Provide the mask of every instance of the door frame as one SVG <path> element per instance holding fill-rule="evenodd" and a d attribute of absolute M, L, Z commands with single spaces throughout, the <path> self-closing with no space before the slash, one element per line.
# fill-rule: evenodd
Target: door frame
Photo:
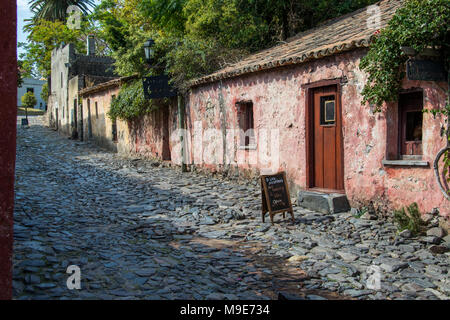
<path fill-rule="evenodd" d="M 306 153 L 306 189 L 315 190 L 328 193 L 345 193 L 345 184 L 344 189 L 340 190 L 319 189 L 314 187 L 312 184 L 314 180 L 314 120 L 313 122 L 314 109 L 313 111 L 314 103 L 313 93 L 316 88 L 331 86 L 336 85 L 336 100 L 338 101 L 340 108 L 341 130 L 343 129 L 342 120 L 342 84 L 346 82 L 346 78 L 336 78 L 334 79 L 322 80 L 310 83 L 304 84 L 300 87 L 305 90 L 305 97 L 306 101 L 305 106 L 306 133 L 305 137 Z M 341 145 L 339 146 L 341 157 L 341 168 L 344 180 L 345 175 L 344 166 L 344 153 L 343 142 L 344 136 L 342 131 L 341 133 Z"/>

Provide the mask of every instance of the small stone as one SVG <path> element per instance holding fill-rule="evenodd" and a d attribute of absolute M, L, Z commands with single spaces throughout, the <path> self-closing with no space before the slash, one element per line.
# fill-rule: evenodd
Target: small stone
<path fill-rule="evenodd" d="M 443 239 L 443 241 L 442 245 L 448 247 L 446 248 L 450 248 L 450 235 L 446 235 L 448 236 L 443 237 L 442 241 Z"/>
<path fill-rule="evenodd" d="M 224 294 L 220 293 L 211 293 L 206 296 L 206 300 L 224 300 L 225 297 Z"/>
<path fill-rule="evenodd" d="M 442 228 L 438 227 L 435 227 L 430 229 L 426 232 L 427 236 L 432 236 L 440 238 L 443 238 L 445 236 L 445 232 Z"/>
<path fill-rule="evenodd" d="M 360 290 L 352 289 L 348 289 L 343 292 L 343 294 L 348 295 L 355 298 L 371 294 L 372 292 L 373 291 L 365 290 Z"/>
<path fill-rule="evenodd" d="M 404 230 L 403 231 L 399 233 L 399 236 L 403 238 L 411 238 L 412 236 L 412 232 L 410 230 L 406 229 Z"/>
<path fill-rule="evenodd" d="M 375 215 L 368 212 L 364 213 L 361 217 L 362 219 L 371 220 L 375 220 L 378 218 Z"/>
<path fill-rule="evenodd" d="M 422 220 L 426 223 L 428 224 L 433 219 L 433 215 L 429 214 L 425 214 L 422 216 Z"/>
<path fill-rule="evenodd" d="M 321 296 L 315 295 L 307 295 L 306 298 L 308 300 L 329 300 L 326 298 Z"/>
<path fill-rule="evenodd" d="M 42 284 L 38 284 L 35 286 L 41 289 L 48 289 L 56 287 L 56 285 L 52 283 L 40 283 Z"/>
<path fill-rule="evenodd" d="M 431 244 L 439 244 L 441 242 L 441 238 L 434 236 L 425 236 L 427 237 L 422 237 L 421 240 L 423 242 Z"/>
<path fill-rule="evenodd" d="M 424 289 L 424 288 L 414 283 L 406 283 L 406 284 L 402 286 L 402 291 L 410 292 L 414 292 L 423 291 Z"/>
<path fill-rule="evenodd" d="M 450 249 L 448 247 L 439 245 L 432 245 L 429 249 L 432 253 L 437 254 L 443 254 L 450 251 Z"/>
<path fill-rule="evenodd" d="M 348 252 L 338 251 L 337 253 L 344 261 L 349 262 L 356 261 L 354 260 L 358 259 L 358 256 L 354 254 Z"/>
<path fill-rule="evenodd" d="M 392 259 L 393 260 L 386 260 L 381 264 L 381 268 L 385 270 L 387 272 L 395 272 L 408 266 L 408 263 Z"/>
<path fill-rule="evenodd" d="M 308 257 L 303 255 L 295 255 L 291 257 L 287 260 L 292 263 L 298 262 L 301 262 L 308 259 Z"/>
<path fill-rule="evenodd" d="M 25 283 L 30 284 L 39 284 L 40 282 L 40 277 L 36 275 L 32 274 L 29 274 L 25 276 Z"/>

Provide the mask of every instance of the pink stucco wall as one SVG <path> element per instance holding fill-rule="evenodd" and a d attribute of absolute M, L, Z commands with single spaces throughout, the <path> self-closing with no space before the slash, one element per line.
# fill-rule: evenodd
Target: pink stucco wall
<path fill-rule="evenodd" d="M 117 119 L 116 123 L 117 129 L 117 141 L 114 142 L 112 138 L 112 122 L 108 115 L 110 108 L 113 95 L 117 97 L 120 91 L 120 86 L 112 86 L 99 91 L 83 95 L 83 140 L 92 140 L 99 145 L 118 152 L 122 154 L 135 155 L 164 160 L 163 156 L 164 142 L 168 147 L 168 154 L 174 153 L 177 154 L 176 145 L 178 136 L 175 131 L 177 127 L 176 107 L 176 102 L 175 98 L 166 103 L 159 105 L 155 110 L 144 116 L 132 121 L 125 121 Z M 89 137 L 89 117 L 91 122 L 92 138 Z M 88 99 L 90 102 L 90 118 L 88 115 Z M 95 106 L 97 102 L 97 113 Z M 171 135 L 175 137 L 171 140 Z M 165 123 L 163 119 L 167 119 Z M 163 128 L 167 125 L 167 129 Z"/>
<path fill-rule="evenodd" d="M 170 160 L 167 156 L 171 157 L 173 146 L 170 138 L 173 134 L 177 127 L 176 116 L 176 100 L 172 99 L 168 104 L 160 104 L 155 110 L 139 119 L 128 122 L 130 138 L 130 151 L 147 157 L 156 158 L 163 160 Z M 164 151 L 164 145 L 167 144 L 168 150 Z M 163 159 L 163 154 L 165 155 L 165 159 Z"/>
<path fill-rule="evenodd" d="M 431 166 L 426 168 L 410 167 L 389 167 L 382 164 L 393 143 L 397 143 L 392 130 L 397 130 L 397 104 L 392 104 L 381 113 L 372 114 L 370 106 L 361 104 L 362 99 L 361 92 L 367 76 L 357 67 L 366 50 L 356 50 L 304 64 L 241 76 L 195 87 L 189 96 L 186 109 L 187 117 L 186 121 L 190 136 L 188 144 L 189 155 L 187 161 L 198 167 L 221 171 L 238 168 L 242 171 L 253 172 L 255 176 L 266 168 L 266 172 L 285 170 L 293 192 L 306 187 L 306 133 L 305 90 L 301 85 L 329 79 L 347 78 L 341 89 L 344 159 L 344 181 L 346 194 L 352 206 L 359 206 L 373 200 L 376 205 L 397 208 L 417 202 L 423 213 L 439 207 L 441 215 L 449 216 L 450 204 L 441 194 L 435 181 L 432 165 L 435 155 L 446 144 L 439 134 L 443 119 L 435 119 L 429 114 L 424 114 L 423 127 L 423 160 L 428 161 Z M 236 102 L 252 100 L 254 109 L 254 126 L 256 130 L 279 129 L 279 162 L 266 164 L 261 155 L 262 144 L 258 142 L 254 150 L 241 150 L 238 137 L 229 134 L 238 126 Z M 404 81 L 403 88 L 421 87 L 424 93 L 424 108 L 442 108 L 445 101 L 445 84 L 430 82 Z"/>

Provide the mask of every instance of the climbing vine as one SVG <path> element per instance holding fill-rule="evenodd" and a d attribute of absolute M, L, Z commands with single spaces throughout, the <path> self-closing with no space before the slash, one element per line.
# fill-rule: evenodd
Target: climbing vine
<path fill-rule="evenodd" d="M 145 100 L 144 94 L 142 80 L 134 80 L 134 81 L 124 84 L 121 89 L 117 97 L 112 101 L 110 110 L 107 115 L 113 120 L 118 118 L 124 120 L 132 120 L 149 113 L 157 108 L 153 103 L 152 105 L 152 100 Z"/>
<path fill-rule="evenodd" d="M 450 42 L 449 34 L 450 5 L 448 0 L 406 0 L 403 7 L 399 8 L 387 27 L 376 33 L 375 39 L 367 55 L 361 61 L 360 67 L 368 73 L 368 80 L 362 92 L 364 98 L 363 103 L 368 102 L 376 106 L 376 111 L 379 111 L 383 103 L 397 101 L 402 80 L 405 76 L 405 66 L 408 56 L 402 52 L 402 47 L 410 47 L 420 53 L 426 48 L 438 49 L 444 58 L 448 70 Z"/>
<path fill-rule="evenodd" d="M 402 47 L 408 47 L 420 54 L 426 49 L 432 49 L 439 51 L 448 73 L 450 65 L 450 38 L 449 34 L 450 10 L 450 4 L 448 0 L 405 0 L 403 7 L 399 8 L 385 29 L 376 32 L 375 39 L 368 53 L 361 61 L 360 67 L 368 73 L 368 79 L 362 91 L 363 103 L 369 102 L 376 107 L 374 111 L 379 112 L 383 103 L 397 101 L 402 81 L 405 76 L 405 63 L 409 57 L 403 52 Z M 448 141 L 446 147 L 437 153 L 434 163 L 434 171 L 439 187 L 446 198 L 450 200 L 450 192 L 444 189 L 443 178 L 450 183 L 450 133 L 449 120 L 450 114 L 449 93 L 447 88 L 447 102 L 444 108 L 423 111 L 432 113 L 435 118 L 437 114 L 445 115 L 447 123 L 447 129 L 442 132 L 446 134 Z M 444 165 L 442 178 L 439 171 L 439 162 L 442 157 Z"/>

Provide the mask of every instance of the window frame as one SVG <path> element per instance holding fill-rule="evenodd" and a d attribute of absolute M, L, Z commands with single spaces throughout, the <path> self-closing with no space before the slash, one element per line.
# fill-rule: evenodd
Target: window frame
<path fill-rule="evenodd" d="M 398 103 L 398 159 L 403 160 L 421 160 L 423 156 L 423 117 L 424 97 L 423 90 L 415 90 L 409 91 L 401 92 L 399 96 Z M 422 136 L 420 142 L 420 144 L 415 141 L 410 141 L 406 140 L 407 132 L 407 113 L 410 112 L 418 112 L 418 111 L 422 112 Z M 406 154 L 405 145 L 406 147 L 407 142 L 411 142 L 420 145 L 414 148 L 420 148 L 420 153 L 410 154 Z M 411 104 L 410 105 L 411 101 L 420 101 L 419 105 L 416 106 Z"/>
<path fill-rule="evenodd" d="M 256 142 L 254 120 L 254 103 L 250 100 L 244 100 L 236 103 L 238 119 L 239 133 L 239 149 L 252 150 L 256 149 Z M 249 132 L 251 135 L 248 134 L 248 130 L 253 130 Z"/>

